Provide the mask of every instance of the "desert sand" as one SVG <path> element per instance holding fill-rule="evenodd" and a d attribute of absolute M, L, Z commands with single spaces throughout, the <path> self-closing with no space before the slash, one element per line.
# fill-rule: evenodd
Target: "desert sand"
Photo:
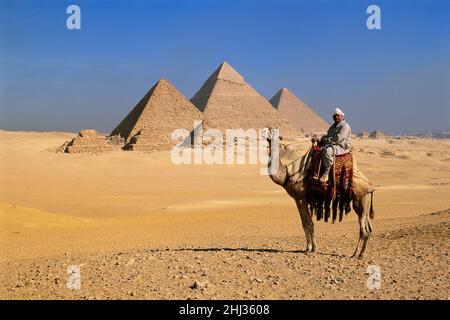
<path fill-rule="evenodd" d="M 449 299 L 450 191 L 450 141 L 412 138 L 354 139 L 354 151 L 360 168 L 376 187 L 374 231 L 364 258 L 360 260 L 349 258 L 356 245 L 359 230 L 356 215 L 353 211 L 340 223 L 316 222 L 317 253 L 307 254 L 302 252 L 306 244 L 297 209 L 292 199 L 266 176 L 259 175 L 260 165 L 173 165 L 167 151 L 149 153 L 116 151 L 97 154 L 65 154 L 49 152 L 73 137 L 74 133 L 52 132 L 48 133 L 0 131 L 0 243 L 1 299 L 313 299 Z M 81 290 L 67 289 L 67 268 L 71 265 L 81 266 Z M 367 267 L 377 265 L 382 272 L 381 289 L 367 288 Z M 303 140 L 305 151 L 309 144 L 308 139 Z"/>

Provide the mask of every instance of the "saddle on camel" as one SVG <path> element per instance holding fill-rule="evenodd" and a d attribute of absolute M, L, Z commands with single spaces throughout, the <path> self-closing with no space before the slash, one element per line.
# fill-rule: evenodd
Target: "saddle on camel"
<path fill-rule="evenodd" d="M 344 210 L 346 214 L 351 211 L 350 205 L 352 198 L 353 156 L 351 151 L 340 155 L 334 155 L 333 163 L 331 166 L 328 179 L 324 182 L 317 178 L 324 175 L 326 170 L 322 160 L 323 146 L 322 140 L 318 142 L 314 141 L 310 151 L 311 163 L 307 171 L 307 183 L 310 184 L 307 195 L 307 200 L 311 208 L 316 214 L 318 220 L 324 219 L 327 222 L 330 217 L 330 207 L 332 204 L 333 214 L 333 222 L 336 221 L 338 208 L 339 210 L 339 221 L 342 221 Z"/>
<path fill-rule="evenodd" d="M 289 178 L 292 183 L 303 180 L 305 186 L 306 200 L 312 214 L 316 214 L 317 221 L 324 218 L 325 222 L 329 220 L 332 211 L 332 223 L 336 222 L 339 210 L 339 221 L 342 221 L 344 213 L 348 214 L 351 210 L 351 203 L 354 195 L 360 199 L 369 193 L 373 193 L 374 189 L 367 178 L 358 169 L 351 150 L 351 128 L 344 120 L 344 114 L 338 107 L 333 114 L 334 123 L 330 128 L 325 136 L 321 138 L 316 137 L 311 140 L 312 145 L 308 152 L 304 154 L 293 146 L 286 146 L 284 150 L 279 152 L 281 164 L 286 165 Z"/>

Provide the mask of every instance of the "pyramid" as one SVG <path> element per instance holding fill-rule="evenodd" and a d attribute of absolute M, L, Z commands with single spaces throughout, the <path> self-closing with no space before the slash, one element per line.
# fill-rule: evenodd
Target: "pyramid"
<path fill-rule="evenodd" d="M 378 130 L 374 130 L 376 131 L 371 132 L 369 136 L 370 138 L 379 139 L 384 137 L 384 133 Z"/>
<path fill-rule="evenodd" d="M 165 79 L 160 79 L 149 91 L 111 133 L 110 136 L 119 136 L 125 140 L 125 150 L 139 150 L 143 151 L 162 150 L 168 150 L 177 144 L 178 141 L 173 141 L 170 136 L 174 130 L 184 128 L 190 131 L 193 131 L 194 121 L 202 120 L 202 115 L 194 105 L 170 83 Z"/>
<path fill-rule="evenodd" d="M 120 148 L 120 147 L 113 144 L 104 136 L 100 134 L 96 131 L 92 129 L 86 129 L 80 131 L 72 140 L 68 141 L 61 146 L 56 150 L 57 152 L 74 153 L 89 153 L 94 154 L 111 151 Z"/>
<path fill-rule="evenodd" d="M 226 62 L 223 62 L 205 82 L 196 94 L 192 97 L 191 102 L 203 113 L 205 129 L 211 128 L 220 129 L 225 135 L 225 129 L 236 129 L 241 128 L 245 130 L 251 128 L 257 130 L 266 127 L 278 128 L 280 131 L 280 135 L 287 137 L 294 137 L 300 134 L 287 120 L 283 119 L 267 100 L 248 84 L 245 81 L 243 77 Z"/>
<path fill-rule="evenodd" d="M 274 95 L 270 101 L 273 107 L 277 109 L 283 118 L 287 119 L 291 123 L 304 134 L 319 133 L 323 133 L 327 131 L 330 125 L 315 112 L 296 96 L 286 88 L 282 88 Z"/>

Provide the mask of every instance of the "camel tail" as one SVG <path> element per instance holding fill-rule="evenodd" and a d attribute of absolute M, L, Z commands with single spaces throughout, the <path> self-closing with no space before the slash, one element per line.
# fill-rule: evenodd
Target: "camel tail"
<path fill-rule="evenodd" d="M 371 192 L 371 199 L 370 208 L 369 215 L 370 219 L 374 219 L 375 217 L 375 212 L 373 206 L 373 192 Z"/>

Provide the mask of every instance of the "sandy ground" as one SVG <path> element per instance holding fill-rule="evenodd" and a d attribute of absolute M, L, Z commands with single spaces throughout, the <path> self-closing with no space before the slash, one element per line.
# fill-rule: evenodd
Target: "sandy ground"
<path fill-rule="evenodd" d="M 113 152 L 99 155 L 71 154 L 58 154 L 46 151 L 73 137 L 72 133 L 0 132 L 0 298 L 39 299 L 168 299 L 315 299 L 387 299 L 398 298 L 449 299 L 450 173 L 450 142 L 419 139 L 356 139 L 354 145 L 359 167 L 376 186 L 374 234 L 369 243 L 365 258 L 361 260 L 349 258 L 355 247 L 359 232 L 355 213 L 351 212 L 341 223 L 316 222 L 317 254 L 304 254 L 305 239 L 295 204 L 280 187 L 272 183 L 268 177 L 259 175 L 260 165 L 173 165 L 168 153 Z M 66 287 L 70 265 L 81 266 L 81 290 L 71 290 Z M 367 280 L 372 276 L 370 265 L 381 269 L 381 289 L 368 289 Z"/>

